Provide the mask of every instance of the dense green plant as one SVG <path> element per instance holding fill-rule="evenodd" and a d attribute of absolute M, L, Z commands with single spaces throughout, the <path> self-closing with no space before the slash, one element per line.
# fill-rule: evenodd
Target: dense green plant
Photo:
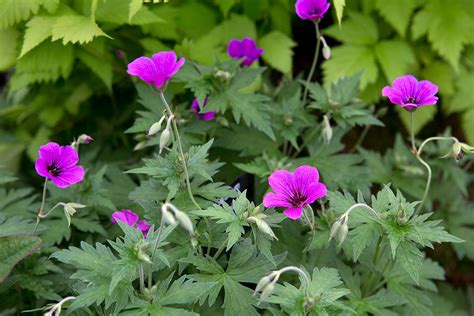
<path fill-rule="evenodd" d="M 467 198 L 473 177 L 469 172 L 473 148 L 453 137 L 450 130 L 423 141 L 403 137 L 400 125 L 389 131 L 395 139 L 394 147 L 378 152 L 362 146 L 367 133 L 386 131 L 386 104 L 374 106 L 381 96 L 381 88 L 396 77 L 411 71 L 440 85 L 441 109 L 451 111 L 467 110 L 472 93 L 467 85 L 472 78 L 470 51 L 462 48 L 473 40 L 463 27 L 472 23 L 462 0 L 441 8 L 439 0 L 406 1 L 405 5 L 387 5 L 382 1 L 334 1 L 334 14 L 342 22 L 321 29 L 323 34 L 341 42 L 322 65 L 324 80 L 302 80 L 310 70 L 294 77 L 291 27 L 294 1 L 175 1 L 151 3 L 133 0 L 26 1 L 0 0 L 0 47 L 9 47 L 0 63 L 1 70 L 13 67 L 0 103 L 2 134 L 0 181 L 0 289 L 2 314 L 11 315 L 27 310 L 85 315 L 272 315 L 426 315 L 471 315 L 470 288 L 443 281 L 455 279 L 456 263 L 463 269 L 474 261 L 473 205 Z M 328 190 L 324 197 L 304 206 L 302 220 L 292 221 L 274 207 L 263 206 L 267 180 L 277 169 L 292 170 L 304 165 L 317 167 L 321 181 Z M 84 181 L 62 189 L 46 179 L 43 192 L 30 160 L 36 160 L 38 146 L 57 138 L 73 144 L 86 171 Z M 128 58 L 172 48 L 187 61 L 166 87 L 151 87 L 126 75 Z M 265 52 L 260 59 L 269 67 L 243 67 L 224 53 L 230 38 L 254 37 Z M 131 209 L 152 226 L 148 231 L 120 221 L 110 222 L 114 210 Z M 423 125 L 437 106 L 420 108 L 414 112 L 415 132 Z M 195 97 L 204 112 L 218 112 L 211 121 L 200 120 L 190 106 Z M 90 145 L 75 138 L 86 131 L 96 139 Z M 29 161 L 18 161 L 24 146 L 28 146 Z M 455 23 L 444 25 L 445 17 L 459 13 Z M 298 20 L 298 28 L 311 30 L 311 23 Z M 472 120 L 472 109 L 463 114 L 465 125 Z M 114 109 L 99 110 L 106 104 L 113 104 Z M 358 140 L 350 137 L 362 127 Z M 308 37 L 312 46 L 321 39 Z"/>

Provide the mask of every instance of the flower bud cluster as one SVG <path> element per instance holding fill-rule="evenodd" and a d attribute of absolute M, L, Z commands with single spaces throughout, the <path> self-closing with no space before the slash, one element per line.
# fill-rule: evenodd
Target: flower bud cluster
<path fill-rule="evenodd" d="M 337 240 L 338 242 L 339 247 L 340 247 L 347 237 L 349 229 L 348 226 L 348 213 L 346 212 L 337 219 L 332 226 L 330 232 L 330 236 L 329 240 L 333 239 L 333 238 Z"/>
<path fill-rule="evenodd" d="M 167 147 L 171 140 L 171 122 L 175 117 L 176 116 L 172 115 L 168 117 L 167 124 L 165 128 L 160 137 L 159 146 L 159 154 L 161 154 L 164 148 Z"/>
<path fill-rule="evenodd" d="M 162 215 L 162 219 L 163 223 L 169 225 L 173 225 L 177 223 L 191 235 L 195 234 L 194 233 L 194 227 L 193 223 L 187 214 L 181 211 L 172 204 L 170 203 L 164 203 L 161 209 Z"/>

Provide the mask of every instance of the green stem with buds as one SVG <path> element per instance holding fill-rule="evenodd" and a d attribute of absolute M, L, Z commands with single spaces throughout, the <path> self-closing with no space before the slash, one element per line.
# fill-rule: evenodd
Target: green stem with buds
<path fill-rule="evenodd" d="M 432 171 L 428 163 L 425 162 L 421 157 L 422 151 L 425 145 L 431 141 L 440 140 L 450 140 L 454 142 L 455 143 L 460 141 L 457 138 L 453 137 L 430 137 L 423 142 L 418 149 L 419 150 L 414 150 L 415 156 L 420 163 L 427 169 L 428 175 L 427 179 L 423 196 L 421 201 L 416 210 L 417 214 L 421 209 L 428 195 L 431 183 L 432 175 Z"/>
<path fill-rule="evenodd" d="M 306 102 L 308 93 L 308 88 L 307 86 L 310 83 L 314 73 L 319 55 L 320 48 L 320 44 L 321 40 L 320 39 L 319 22 L 314 21 L 316 36 L 316 47 L 314 56 L 311 68 L 308 76 L 306 82 L 307 84 L 305 87 L 303 95 L 303 106 Z"/>
<path fill-rule="evenodd" d="M 187 165 L 184 154 L 181 141 L 180 136 L 175 119 L 172 120 L 172 125 L 173 131 L 175 135 L 178 149 L 180 155 L 180 159 L 182 160 L 185 179 L 187 189 L 189 197 L 194 205 L 200 210 L 201 210 L 201 208 L 194 198 L 191 187 Z M 170 107 L 168 103 L 167 102 L 162 90 L 160 90 L 159 93 L 162 100 L 169 114 L 172 115 L 172 112 Z"/>

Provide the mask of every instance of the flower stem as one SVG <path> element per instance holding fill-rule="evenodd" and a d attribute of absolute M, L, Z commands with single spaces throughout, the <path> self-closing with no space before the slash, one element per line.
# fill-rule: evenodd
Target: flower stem
<path fill-rule="evenodd" d="M 414 112 L 412 111 L 410 111 L 410 128 L 411 142 L 412 150 L 415 154 L 417 151 L 417 149 L 415 144 L 414 129 Z"/>
<path fill-rule="evenodd" d="M 422 151 L 425 145 L 431 141 L 440 140 L 450 140 L 454 142 L 459 142 L 458 138 L 452 137 L 440 137 L 436 136 L 438 137 L 431 137 L 425 140 L 415 152 L 415 156 L 420 163 L 424 165 L 428 172 L 428 175 L 424 192 L 422 199 L 416 210 L 417 214 L 421 209 L 428 195 L 429 190 L 430 188 L 432 176 L 432 172 L 430 167 L 429 164 L 424 161 L 421 157 Z"/>
<path fill-rule="evenodd" d="M 139 277 L 140 287 L 140 291 L 143 291 L 144 289 L 144 271 L 143 264 L 140 264 L 138 268 L 139 268 Z"/>
<path fill-rule="evenodd" d="M 201 210 L 201 208 L 194 198 L 191 187 L 187 165 L 184 154 L 180 137 L 176 122 L 173 118 L 172 123 L 173 131 L 175 135 L 181 160 L 182 160 L 185 179 L 188 194 L 193 204 L 200 210 Z M 163 91 L 160 90 L 159 93 L 162 100 L 169 114 L 172 115 L 172 113 L 171 109 L 164 96 Z"/>
<path fill-rule="evenodd" d="M 365 208 L 366 209 L 372 212 L 376 217 L 380 219 L 381 218 L 379 214 L 372 208 L 366 204 L 360 203 L 359 203 L 350 207 L 343 215 L 347 216 L 355 209 L 359 207 Z"/>
<path fill-rule="evenodd" d="M 214 254 L 213 259 L 217 259 L 224 250 L 226 246 L 226 245 L 228 242 L 228 238 L 226 238 L 222 244 L 218 249 L 216 253 Z"/>
<path fill-rule="evenodd" d="M 319 23 L 315 21 L 314 24 L 315 24 L 316 40 L 316 47 L 314 56 L 311 68 L 308 76 L 306 82 L 307 84 L 305 87 L 303 95 L 303 106 L 306 102 L 308 93 L 308 87 L 306 86 L 310 83 L 314 73 L 316 66 L 319 54 L 320 46 L 320 42 L 321 42 L 320 38 Z"/>
<path fill-rule="evenodd" d="M 278 270 L 279 274 L 282 274 L 286 272 L 291 271 L 298 273 L 302 278 L 304 280 L 305 286 L 305 287 L 309 287 L 311 283 L 310 279 L 304 271 L 294 266 L 288 266 Z"/>
<path fill-rule="evenodd" d="M 42 215 L 45 202 L 46 199 L 47 187 L 48 178 L 46 176 L 45 181 L 43 187 L 42 199 L 40 208 L 37 214 L 36 223 L 32 234 L 35 235 L 37 231 L 38 226 L 41 219 L 40 215 Z"/>

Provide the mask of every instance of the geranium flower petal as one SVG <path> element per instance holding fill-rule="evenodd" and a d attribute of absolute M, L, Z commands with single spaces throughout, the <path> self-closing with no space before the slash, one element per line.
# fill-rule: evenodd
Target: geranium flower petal
<path fill-rule="evenodd" d="M 303 208 L 302 207 L 298 207 L 296 208 L 289 208 L 283 211 L 283 213 L 289 217 L 290 219 L 295 220 L 300 218 L 302 213 Z"/>
<path fill-rule="evenodd" d="M 48 166 L 54 163 L 57 163 L 58 158 L 61 156 L 61 146 L 58 144 L 54 142 L 50 142 L 40 147 L 38 152 L 41 159 L 43 159 L 47 166 Z"/>
<path fill-rule="evenodd" d="M 128 64 L 127 73 L 133 76 L 137 76 L 142 80 L 149 84 L 153 84 L 156 79 L 157 74 L 157 70 L 154 62 L 150 58 L 146 57 L 140 57 Z"/>
<path fill-rule="evenodd" d="M 284 195 L 289 197 L 293 196 L 294 191 L 293 190 L 293 182 L 292 175 L 289 171 L 285 170 L 276 170 L 276 171 L 272 173 L 268 179 L 269 184 L 272 189 L 275 193 Z"/>
<path fill-rule="evenodd" d="M 76 150 L 70 146 L 62 146 L 59 160 L 58 160 L 56 165 L 61 169 L 70 167 L 76 165 L 79 160 L 79 158 L 77 150 Z"/>
<path fill-rule="evenodd" d="M 266 208 L 279 207 L 291 207 L 292 205 L 290 201 L 288 200 L 287 196 L 271 192 L 269 193 L 268 193 L 264 196 L 263 203 Z"/>

